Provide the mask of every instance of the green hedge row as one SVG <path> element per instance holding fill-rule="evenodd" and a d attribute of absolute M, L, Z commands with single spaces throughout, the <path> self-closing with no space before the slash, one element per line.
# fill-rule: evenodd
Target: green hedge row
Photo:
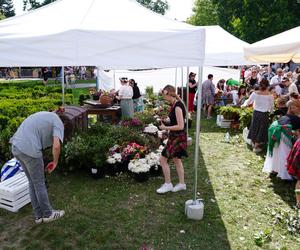
<path fill-rule="evenodd" d="M 61 87 L 53 86 L 49 86 L 45 87 L 42 83 L 30 82 L 0 82 L 0 163 L 6 161 L 11 157 L 9 149 L 9 140 L 24 119 L 34 112 L 54 110 L 62 103 Z M 67 90 L 65 97 L 66 104 L 71 104 L 73 101 L 72 90 Z"/>

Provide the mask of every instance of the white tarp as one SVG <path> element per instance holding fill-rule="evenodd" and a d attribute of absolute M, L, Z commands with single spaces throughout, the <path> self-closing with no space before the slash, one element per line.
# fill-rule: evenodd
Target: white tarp
<path fill-rule="evenodd" d="M 206 42 L 205 43 L 205 55 L 204 66 L 223 66 L 244 65 L 253 64 L 244 58 L 244 47 L 248 46 L 249 44 L 237 38 L 219 26 L 200 26 L 205 29 Z"/>
<path fill-rule="evenodd" d="M 245 58 L 254 62 L 262 62 L 269 63 L 269 62 L 286 63 L 292 60 L 295 62 L 300 62 L 300 26 L 289 30 L 257 42 L 245 48 Z"/>
<path fill-rule="evenodd" d="M 33 11 L 0 22 L 0 66 L 59 66 L 100 65 L 102 69 L 124 69 L 187 66 L 199 66 L 203 64 L 204 53 L 205 33 L 204 29 L 166 18 L 143 7 L 134 0 L 59 0 L 53 3 Z"/>
<path fill-rule="evenodd" d="M 133 78 L 137 82 L 141 92 L 144 93 L 147 86 L 152 86 L 155 93 L 158 93 L 165 85 L 169 84 L 174 86 L 181 87 L 181 68 L 177 68 L 177 77 L 175 77 L 176 69 L 168 69 L 148 70 L 138 71 L 116 70 L 114 75 L 112 71 L 106 72 L 102 72 L 102 74 L 106 75 L 104 82 L 101 83 L 100 79 L 100 89 L 108 90 L 114 88 L 113 83 L 113 77 L 115 77 L 115 82 L 117 91 L 120 87 L 119 77 L 128 77 L 128 79 Z M 215 86 L 220 79 L 226 79 L 232 78 L 239 81 L 240 75 L 240 71 L 235 69 L 222 68 L 216 67 L 203 67 L 203 80 L 207 79 L 208 74 L 214 74 L 214 81 Z M 186 87 L 187 77 L 186 68 L 184 68 L 183 75 L 183 86 Z M 194 67 L 190 67 L 190 72 L 194 72 L 198 74 L 198 68 Z M 195 77 L 198 78 L 198 75 Z"/>

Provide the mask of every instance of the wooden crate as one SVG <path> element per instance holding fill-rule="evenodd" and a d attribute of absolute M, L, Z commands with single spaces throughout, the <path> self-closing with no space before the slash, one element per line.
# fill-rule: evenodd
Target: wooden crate
<path fill-rule="evenodd" d="M 30 203 L 29 188 L 28 180 L 25 174 L 26 173 L 21 172 L 12 177 L 7 180 L 0 183 L 0 208 L 3 208 L 12 212 L 16 212 L 21 208 L 27 204 Z"/>

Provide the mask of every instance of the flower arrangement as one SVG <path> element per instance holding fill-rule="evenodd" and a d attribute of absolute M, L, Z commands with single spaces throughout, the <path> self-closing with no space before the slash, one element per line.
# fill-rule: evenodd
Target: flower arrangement
<path fill-rule="evenodd" d="M 126 161 L 131 159 L 133 158 L 137 159 L 142 158 L 144 157 L 146 152 L 146 148 L 138 144 L 133 142 L 133 143 L 128 144 L 124 149 L 122 153 L 122 160 Z"/>

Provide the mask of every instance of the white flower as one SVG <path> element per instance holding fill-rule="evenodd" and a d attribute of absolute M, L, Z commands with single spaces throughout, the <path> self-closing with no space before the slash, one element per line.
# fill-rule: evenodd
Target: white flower
<path fill-rule="evenodd" d="M 149 171 L 150 169 L 150 165 L 148 165 L 147 160 L 148 159 L 143 158 L 141 159 L 135 159 L 131 160 L 128 166 L 128 168 L 131 172 L 136 173 L 144 173 Z"/>
<path fill-rule="evenodd" d="M 115 155 L 114 153 L 112 157 L 118 162 L 121 162 L 122 158 L 122 155 L 119 153 L 115 153 Z"/>
<path fill-rule="evenodd" d="M 110 156 L 107 160 L 106 159 L 107 163 L 111 164 L 115 164 L 116 162 L 115 158 L 111 157 Z"/>
<path fill-rule="evenodd" d="M 162 153 L 161 152 L 163 151 L 164 147 L 163 145 L 160 145 L 157 151 L 158 152 Z"/>
<path fill-rule="evenodd" d="M 150 124 L 146 127 L 145 127 L 143 132 L 148 133 L 149 133 L 153 134 L 158 132 L 158 128 L 152 124 Z"/>

